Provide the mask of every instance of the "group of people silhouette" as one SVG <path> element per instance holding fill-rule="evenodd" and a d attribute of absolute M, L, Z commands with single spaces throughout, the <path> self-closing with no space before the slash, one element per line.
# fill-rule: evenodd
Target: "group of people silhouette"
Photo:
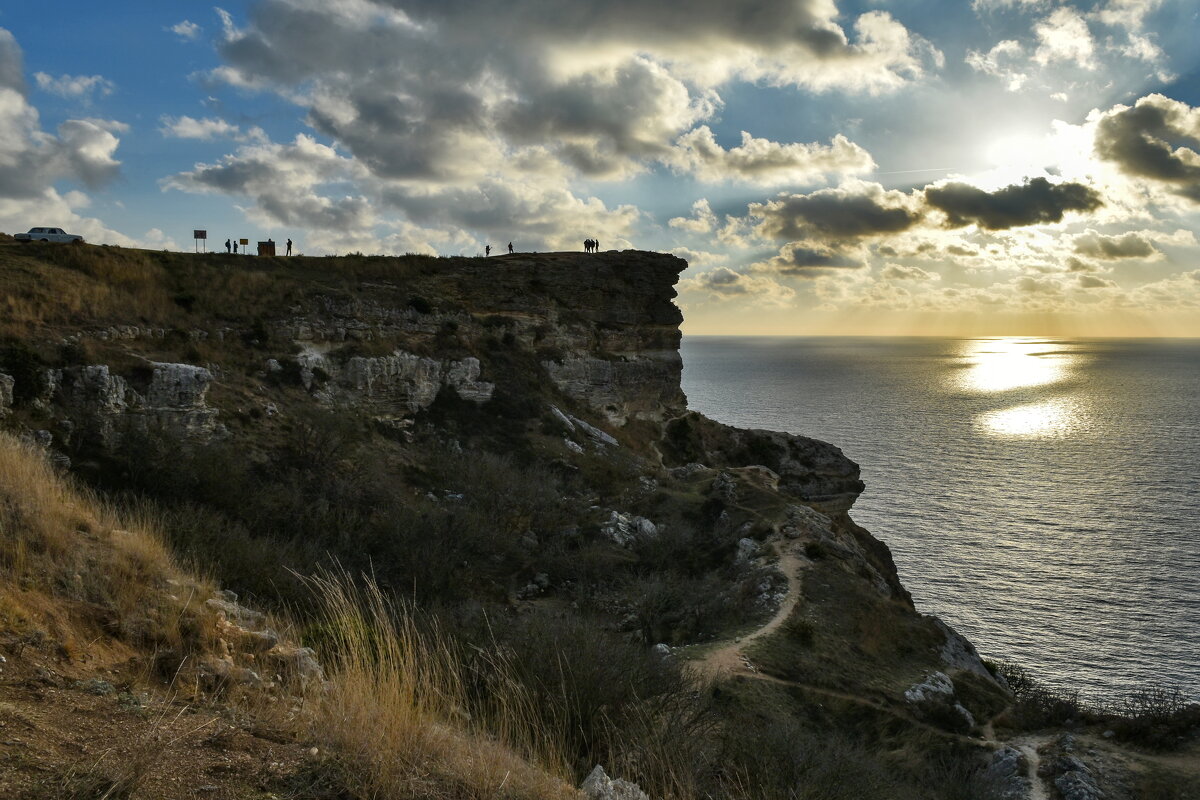
<path fill-rule="evenodd" d="M 227 239 L 225 245 L 227 253 L 238 254 L 238 240 L 234 239 Z M 293 244 L 290 237 L 286 242 L 286 255 L 291 257 Z M 249 253 L 249 245 L 246 244 L 243 253 Z M 268 242 L 273 248 L 274 241 L 268 238 Z"/>
<path fill-rule="evenodd" d="M 598 252 L 599 246 L 599 241 L 592 239 L 585 239 L 584 244 L 585 252 L 594 253 Z"/>
<path fill-rule="evenodd" d="M 509 254 L 513 254 L 515 251 L 513 243 L 510 241 L 507 246 L 507 250 Z M 485 244 L 485 256 L 490 256 L 492 248 L 491 248 L 490 244 Z"/>

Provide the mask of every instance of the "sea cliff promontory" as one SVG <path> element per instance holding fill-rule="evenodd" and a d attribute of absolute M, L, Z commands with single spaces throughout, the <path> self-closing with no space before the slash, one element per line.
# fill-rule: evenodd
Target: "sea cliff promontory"
<path fill-rule="evenodd" d="M 1013 697 L 1005 680 L 947 625 L 914 609 L 885 545 L 851 520 L 860 468 L 834 445 L 793 433 L 735 429 L 689 410 L 681 387 L 680 310 L 671 302 L 683 260 L 649 252 L 515 254 L 489 258 L 380 257 L 266 258 L 0 243 L 0 414 L 7 467 L 0 488 L 6 570 L 0 597 L 0 651 L 5 653 L 1 706 L 33 725 L 32 693 L 86 706 L 98 729 L 155 737 L 146 720 L 177 706 L 222 719 L 211 738 L 184 734 L 177 715 L 161 732 L 179 752 L 179 795 L 150 756 L 127 796 L 236 796 L 255 781 L 264 792 L 310 791 L 313 797 L 540 797 L 572 794 L 579 783 L 594 797 L 644 790 L 654 797 L 1025 797 L 1032 787 L 1031 756 L 996 740 Z M 63 716 L 48 715 L 40 735 L 0 742 L 16 791 L 79 790 L 79 768 L 54 761 L 78 736 Z M 36 474 L 46 501 L 30 507 L 14 476 Z M 263 736 L 281 749 L 270 769 L 236 754 L 265 748 Z M 485 748 L 496 775 L 464 756 Z M 94 768 L 91 778 L 120 782 L 121 769 Z M 223 773 L 210 756 L 227 749 Z"/>

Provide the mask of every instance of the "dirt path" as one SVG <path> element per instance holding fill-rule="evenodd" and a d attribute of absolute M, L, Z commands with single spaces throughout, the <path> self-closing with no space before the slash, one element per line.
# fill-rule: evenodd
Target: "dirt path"
<path fill-rule="evenodd" d="M 703 675 L 721 678 L 733 674 L 759 674 L 758 670 L 744 653 L 744 648 L 757 639 L 773 632 L 785 621 L 798 604 L 801 593 L 801 581 L 800 574 L 806 562 L 787 548 L 780 556 L 777 567 L 787 580 L 787 592 L 776 613 L 760 628 L 720 647 L 691 662 L 691 666 Z M 788 542 L 785 546 L 796 547 L 793 543 Z"/>
<path fill-rule="evenodd" d="M 1030 783 L 1030 789 L 1029 800 L 1050 800 L 1045 784 L 1039 774 L 1041 759 L 1038 748 L 1053 740 L 1052 736 L 1034 734 L 1014 738 L 1003 743 L 1019 750 L 1025 757 L 1027 765 L 1026 776 Z"/>

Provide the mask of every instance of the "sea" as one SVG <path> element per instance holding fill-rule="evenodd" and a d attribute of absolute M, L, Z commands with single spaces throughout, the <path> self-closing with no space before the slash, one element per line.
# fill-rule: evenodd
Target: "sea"
<path fill-rule="evenodd" d="M 683 383 L 691 408 L 730 425 L 785 431 L 831 442 L 860 465 L 866 488 L 850 514 L 891 548 L 901 577 L 920 611 L 941 617 L 971 640 L 985 658 L 1018 664 L 1053 688 L 1078 691 L 1088 700 L 1107 701 L 1152 687 L 1176 689 L 1200 701 L 1200 340 L 1031 338 L 684 337 Z"/>

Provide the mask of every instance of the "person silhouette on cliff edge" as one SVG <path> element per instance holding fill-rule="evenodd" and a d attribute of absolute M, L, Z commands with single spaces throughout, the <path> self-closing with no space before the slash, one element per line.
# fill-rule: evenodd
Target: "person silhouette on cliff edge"
<path fill-rule="evenodd" d="M 291 256 L 292 254 L 292 249 L 293 243 L 291 239 L 289 238 L 286 243 L 286 255 Z"/>
<path fill-rule="evenodd" d="M 510 241 L 508 244 L 508 253 L 510 254 L 514 253 L 514 247 L 512 242 Z"/>
<path fill-rule="evenodd" d="M 231 251 L 231 240 L 227 239 L 225 243 L 226 250 L 228 255 Z"/>
<path fill-rule="evenodd" d="M 485 245 L 485 256 L 490 256 L 491 249 L 490 244 L 486 244 L 488 245 Z"/>

